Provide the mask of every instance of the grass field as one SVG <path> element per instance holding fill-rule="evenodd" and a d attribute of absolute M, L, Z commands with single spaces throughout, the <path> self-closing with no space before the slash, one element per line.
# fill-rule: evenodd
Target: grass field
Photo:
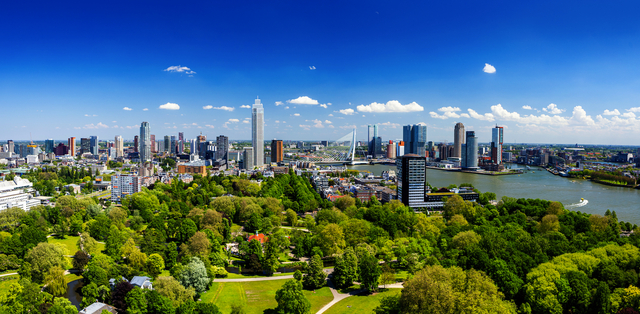
<path fill-rule="evenodd" d="M 273 276 L 255 275 L 242 275 L 233 273 L 229 273 L 227 277 L 221 279 L 235 279 L 254 278 L 269 277 L 273 277 L 284 276 L 293 275 L 293 273 L 275 274 Z"/>
<path fill-rule="evenodd" d="M 276 292 L 287 280 L 274 280 L 272 281 L 246 282 L 222 283 L 214 283 L 211 288 L 207 293 L 203 294 L 201 298 L 203 302 L 211 302 L 217 305 L 223 314 L 231 312 L 231 305 L 240 303 L 245 305 L 246 314 L 262 314 L 265 310 L 277 308 L 277 304 L 275 297 Z M 311 303 L 311 313 L 315 313 L 321 308 L 333 299 L 332 293 L 328 287 L 324 287 L 318 290 L 312 291 L 305 290 L 304 293 Z"/>
<path fill-rule="evenodd" d="M 69 275 L 65 275 L 65 283 L 67 283 L 67 284 L 73 281 L 80 279 L 84 278 L 83 277 L 76 274 L 67 274 Z"/>
<path fill-rule="evenodd" d="M 51 243 L 58 243 L 64 245 L 68 252 L 68 255 L 74 255 L 78 250 L 78 248 L 76 244 L 79 238 L 79 236 L 66 236 L 66 238 L 64 239 L 57 239 L 53 237 L 48 238 L 48 242 Z M 98 247 L 101 251 L 104 250 L 105 246 L 104 244 L 100 243 L 98 243 Z"/>
<path fill-rule="evenodd" d="M 386 296 L 394 295 L 400 292 L 401 289 L 388 289 L 385 291 L 381 292 L 371 295 L 362 295 L 352 296 L 345 299 L 335 304 L 324 313 L 331 314 L 356 313 L 372 313 L 375 308 L 379 305 L 382 298 Z"/>

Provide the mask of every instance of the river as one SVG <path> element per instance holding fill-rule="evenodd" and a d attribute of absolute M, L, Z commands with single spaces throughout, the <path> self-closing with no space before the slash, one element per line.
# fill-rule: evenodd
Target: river
<path fill-rule="evenodd" d="M 522 198 L 542 199 L 562 202 L 566 207 L 570 207 L 574 210 L 592 214 L 604 215 L 607 209 L 616 212 L 619 220 L 640 225 L 640 190 L 599 184 L 587 180 L 573 179 L 556 176 L 543 169 L 534 167 L 529 171 L 519 175 L 491 176 L 448 171 L 427 169 L 427 180 L 433 187 L 444 187 L 454 184 L 469 183 L 482 192 L 495 192 L 499 200 L 503 196 Z M 384 165 L 357 165 L 347 167 L 353 170 L 366 170 L 378 176 L 385 170 L 395 170 L 396 166 Z M 582 197 L 589 202 L 580 208 L 571 206 L 580 202 Z M 521 167 L 515 164 L 507 165 L 515 169 Z"/>

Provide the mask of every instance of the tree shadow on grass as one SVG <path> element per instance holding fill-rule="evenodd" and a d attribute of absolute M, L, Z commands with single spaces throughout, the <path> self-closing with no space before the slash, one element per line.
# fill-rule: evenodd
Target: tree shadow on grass
<path fill-rule="evenodd" d="M 273 309 L 268 309 L 264 310 L 264 312 L 262 313 L 267 314 L 278 314 L 277 310 L 275 308 Z"/>

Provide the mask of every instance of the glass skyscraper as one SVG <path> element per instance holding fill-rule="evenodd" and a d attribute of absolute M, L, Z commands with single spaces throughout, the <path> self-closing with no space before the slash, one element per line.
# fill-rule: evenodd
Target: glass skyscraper
<path fill-rule="evenodd" d="M 425 148 L 427 140 L 427 125 L 416 124 L 418 125 L 407 125 L 403 127 L 403 140 L 405 145 L 404 154 L 415 154 L 425 158 L 426 154 Z"/>
<path fill-rule="evenodd" d="M 142 122 L 140 129 L 140 161 L 142 162 L 151 161 L 151 145 L 150 130 L 150 126 L 148 122 Z"/>
<path fill-rule="evenodd" d="M 98 136 L 90 136 L 90 153 L 94 155 L 98 155 L 99 151 L 98 138 Z"/>
<path fill-rule="evenodd" d="M 253 166 L 261 167 L 264 163 L 264 109 L 261 103 L 260 99 L 256 99 L 254 104 L 252 108 L 252 145 L 253 149 L 254 161 Z"/>

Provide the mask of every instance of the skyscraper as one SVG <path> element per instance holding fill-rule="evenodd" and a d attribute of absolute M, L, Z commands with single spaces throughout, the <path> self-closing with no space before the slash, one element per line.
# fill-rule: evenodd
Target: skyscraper
<path fill-rule="evenodd" d="M 142 162 L 151 161 L 151 145 L 150 130 L 150 126 L 148 122 L 142 122 L 140 129 L 140 161 Z"/>
<path fill-rule="evenodd" d="M 46 140 L 45 141 L 45 153 L 49 153 L 54 152 L 55 147 L 54 144 L 54 140 L 52 139 L 48 139 Z"/>
<path fill-rule="evenodd" d="M 179 132 L 178 139 L 178 145 L 177 152 L 179 153 L 183 153 L 184 147 L 184 134 L 183 132 Z"/>
<path fill-rule="evenodd" d="M 11 152 L 15 152 L 15 144 L 13 140 L 9 140 L 7 141 L 8 151 Z"/>
<path fill-rule="evenodd" d="M 135 136 L 134 137 L 134 152 L 139 152 L 139 146 L 140 148 L 139 144 L 140 146 L 139 136 L 137 135 Z"/>
<path fill-rule="evenodd" d="M 400 141 L 397 143 L 396 156 L 396 157 L 400 157 L 404 155 L 405 151 L 405 143 L 404 141 Z"/>
<path fill-rule="evenodd" d="M 76 154 L 76 138 L 74 137 L 70 137 L 68 140 L 68 154 L 72 156 L 75 156 Z"/>
<path fill-rule="evenodd" d="M 252 143 L 254 158 L 254 165 L 259 167 L 264 164 L 264 109 L 261 103 L 260 99 L 256 99 L 252 109 Z"/>
<path fill-rule="evenodd" d="M 387 158 L 391 159 L 396 157 L 396 148 L 394 143 L 391 139 L 387 147 Z"/>
<path fill-rule="evenodd" d="M 425 155 L 425 147 L 427 136 L 427 126 L 422 124 L 418 124 L 416 125 L 407 125 L 403 127 L 403 140 L 405 143 L 405 154 L 415 154 L 424 157 Z"/>
<path fill-rule="evenodd" d="M 228 137 L 223 135 L 221 135 L 216 138 L 216 160 L 224 160 L 226 164 L 228 160 L 228 151 L 229 147 L 228 142 Z"/>
<path fill-rule="evenodd" d="M 465 129 L 463 124 L 461 123 L 457 123 L 454 128 L 454 152 L 452 157 L 462 157 L 462 145 L 465 144 Z"/>
<path fill-rule="evenodd" d="M 404 156 L 400 157 L 396 160 L 397 170 L 397 190 L 398 200 L 408 207 L 415 208 L 421 208 L 426 207 L 425 199 L 426 185 L 426 158 L 415 154 L 405 154 Z"/>
<path fill-rule="evenodd" d="M 478 169 L 478 145 L 477 138 L 474 131 L 466 131 L 466 143 L 462 145 L 461 168 L 466 169 Z"/>
<path fill-rule="evenodd" d="M 115 146 L 115 150 L 116 158 L 125 156 L 124 155 L 124 152 L 123 139 L 120 135 L 116 136 L 114 140 Z"/>
<path fill-rule="evenodd" d="M 498 165 L 502 163 L 502 156 L 503 134 L 503 127 L 496 126 L 496 127 L 492 129 L 491 155 L 492 162 Z"/>
<path fill-rule="evenodd" d="M 271 162 L 274 163 L 278 163 L 283 161 L 283 141 L 274 139 L 271 143 Z"/>
<path fill-rule="evenodd" d="M 176 154 L 177 144 L 177 140 L 175 135 L 174 135 L 170 137 L 171 142 L 170 143 L 170 153 L 172 154 Z"/>
<path fill-rule="evenodd" d="M 87 138 L 81 138 L 81 154 L 87 153 L 91 153 L 91 139 Z"/>
<path fill-rule="evenodd" d="M 90 150 L 91 154 L 96 155 L 98 155 L 99 151 L 99 143 L 98 136 L 90 136 Z"/>
<path fill-rule="evenodd" d="M 164 138 L 164 152 L 168 153 L 167 154 L 171 152 L 170 143 L 170 137 L 167 135 L 165 135 Z"/>
<path fill-rule="evenodd" d="M 150 137 L 151 149 L 151 153 L 156 153 L 157 151 L 157 147 L 155 139 L 155 135 L 153 134 L 151 134 Z"/>
<path fill-rule="evenodd" d="M 255 157 L 255 155 L 252 147 L 245 147 L 243 153 L 243 169 L 253 169 L 255 165 L 253 164 L 253 160 Z"/>

